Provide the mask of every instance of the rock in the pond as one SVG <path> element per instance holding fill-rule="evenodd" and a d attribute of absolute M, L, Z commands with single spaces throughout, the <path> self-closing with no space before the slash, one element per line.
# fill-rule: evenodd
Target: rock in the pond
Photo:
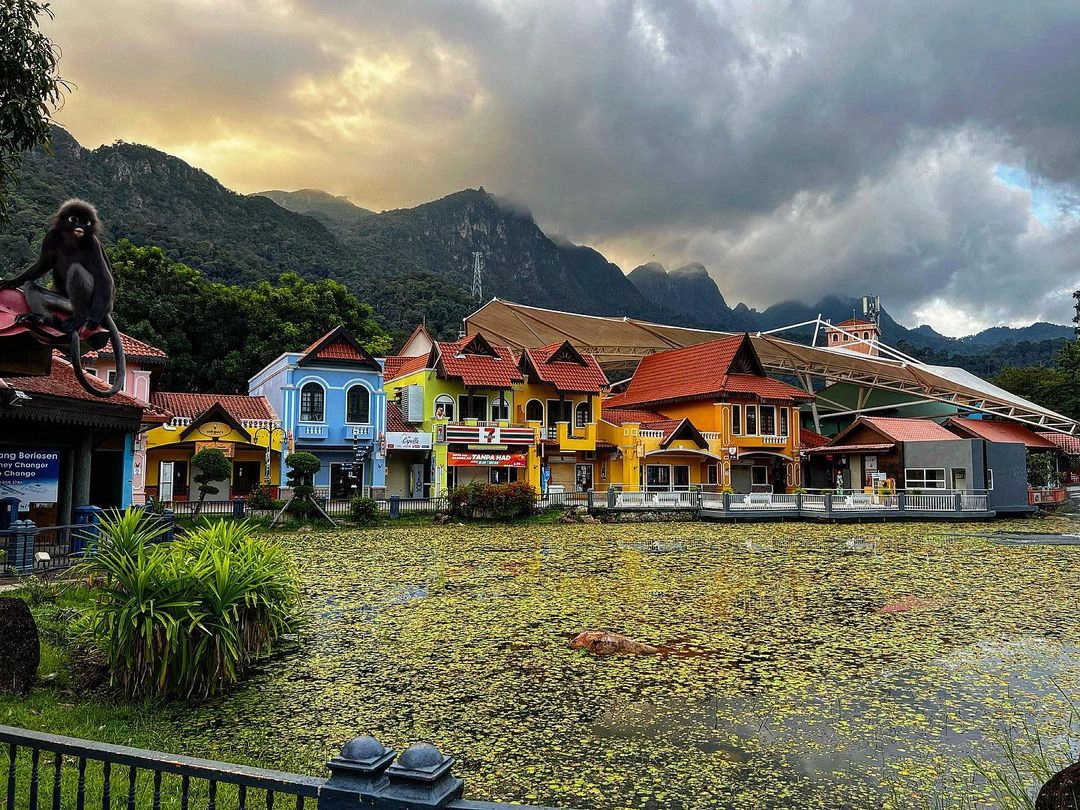
<path fill-rule="evenodd" d="M 40 660 L 40 645 L 37 627 L 27 603 L 20 598 L 0 598 L 0 692 L 13 692 L 17 694 L 27 694 L 33 685 Z"/>
<path fill-rule="evenodd" d="M 660 652 L 659 648 L 633 640 L 621 634 L 604 631 L 589 630 L 579 634 L 569 643 L 572 649 L 583 649 L 597 656 L 618 655 L 642 655 L 655 654 Z"/>

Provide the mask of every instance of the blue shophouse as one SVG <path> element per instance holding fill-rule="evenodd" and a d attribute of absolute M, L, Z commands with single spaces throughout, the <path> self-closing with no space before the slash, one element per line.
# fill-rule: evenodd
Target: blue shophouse
<path fill-rule="evenodd" d="M 385 482 L 385 451 L 382 446 L 385 423 L 386 405 L 381 364 L 364 349 L 344 327 L 338 326 L 303 351 L 284 353 L 249 380 L 249 395 L 266 397 L 279 416 L 290 440 L 290 450 L 312 452 L 323 462 L 315 481 L 319 495 L 336 499 L 347 498 L 359 493 L 380 496 Z"/>

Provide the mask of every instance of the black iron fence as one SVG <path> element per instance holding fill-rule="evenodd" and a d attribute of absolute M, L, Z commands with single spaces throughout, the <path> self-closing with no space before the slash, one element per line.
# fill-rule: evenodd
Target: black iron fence
<path fill-rule="evenodd" d="M 117 803 L 129 809 L 203 808 L 207 810 L 288 807 L 322 810 L 405 810 L 409 808 L 451 808 L 455 810 L 478 810 L 527 806 L 462 800 L 464 782 L 452 774 L 453 759 L 426 742 L 411 745 L 399 755 L 370 736 L 355 737 L 328 764 L 329 778 L 289 773 L 89 741 L 0 725 L 0 742 L 8 745 L 6 808 L 36 810 L 43 807 L 84 809 L 90 807 L 113 808 Z"/>

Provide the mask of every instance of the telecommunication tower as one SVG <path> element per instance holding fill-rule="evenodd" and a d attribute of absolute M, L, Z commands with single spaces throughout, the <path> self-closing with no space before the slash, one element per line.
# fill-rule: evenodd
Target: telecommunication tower
<path fill-rule="evenodd" d="M 483 274 L 483 253 L 480 251 L 473 251 L 473 275 L 471 291 L 471 298 L 474 305 L 478 307 L 483 303 L 482 278 Z"/>

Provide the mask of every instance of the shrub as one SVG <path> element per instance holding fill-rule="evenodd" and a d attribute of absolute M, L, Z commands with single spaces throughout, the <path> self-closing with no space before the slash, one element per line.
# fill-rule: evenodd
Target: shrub
<path fill-rule="evenodd" d="M 365 525 L 375 522 L 378 517 L 378 503 L 374 499 L 361 496 L 357 496 L 351 500 L 351 508 L 352 514 L 357 523 L 361 525 Z"/>
<path fill-rule="evenodd" d="M 473 481 L 467 485 L 455 488 L 449 492 L 450 512 L 458 517 L 492 517 L 498 519 L 510 519 L 532 515 L 535 511 L 537 496 L 535 489 L 525 482 L 514 482 L 506 484 L 492 484 L 479 481 Z"/>
<path fill-rule="evenodd" d="M 288 508 L 289 513 L 300 518 L 308 518 L 317 513 L 313 499 L 315 491 L 314 478 L 321 467 L 321 462 L 314 454 L 306 452 L 293 452 L 286 457 L 285 462 L 289 470 L 287 477 L 287 483 L 292 488 L 293 496 Z"/>
<path fill-rule="evenodd" d="M 253 662 L 270 651 L 276 639 L 296 626 L 299 583 L 283 548 L 275 542 L 255 536 L 252 523 L 224 521 L 199 526 L 171 544 L 153 544 L 161 528 L 139 520 L 139 511 L 131 509 L 103 521 L 92 553 L 80 564 L 81 574 L 104 581 L 81 624 L 107 661 L 111 680 L 130 695 L 208 696 L 235 682 Z"/>
<path fill-rule="evenodd" d="M 194 455 L 191 461 L 191 466 L 198 472 L 194 477 L 194 481 L 199 484 L 199 497 L 193 515 L 197 517 L 207 494 L 218 494 L 220 490 L 214 486 L 212 482 L 227 481 L 232 473 L 232 463 L 221 450 L 213 448 L 205 448 Z"/>
<path fill-rule="evenodd" d="M 252 489 L 247 498 L 247 503 L 248 507 L 254 510 L 269 510 L 280 508 L 280 502 L 273 498 L 270 489 L 267 485 L 259 485 Z"/>

